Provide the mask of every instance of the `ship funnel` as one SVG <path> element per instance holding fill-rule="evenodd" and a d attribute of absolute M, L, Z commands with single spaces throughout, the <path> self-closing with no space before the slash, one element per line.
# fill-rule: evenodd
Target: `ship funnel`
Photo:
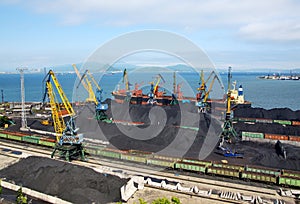
<path fill-rule="evenodd" d="M 238 89 L 238 96 L 242 96 L 243 94 L 243 89 L 241 84 Z"/>

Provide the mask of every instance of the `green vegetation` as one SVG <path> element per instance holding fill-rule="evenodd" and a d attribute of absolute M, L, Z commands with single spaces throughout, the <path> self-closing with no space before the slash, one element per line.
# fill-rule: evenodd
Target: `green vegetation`
<path fill-rule="evenodd" d="M 180 199 L 176 197 L 172 197 L 171 199 L 172 203 L 177 204 L 181 204 Z"/>
<path fill-rule="evenodd" d="M 164 197 L 165 198 L 159 198 L 151 202 L 153 203 L 150 204 L 181 204 L 181 203 L 180 199 L 176 197 L 172 197 L 171 200 L 171 201 L 168 199 Z M 142 198 L 139 199 L 139 204 L 147 204 L 147 202 Z"/>
<path fill-rule="evenodd" d="M 27 196 L 25 195 L 23 195 L 22 189 L 21 187 L 18 191 L 18 193 L 16 199 L 16 203 L 19 204 L 27 204 Z"/>

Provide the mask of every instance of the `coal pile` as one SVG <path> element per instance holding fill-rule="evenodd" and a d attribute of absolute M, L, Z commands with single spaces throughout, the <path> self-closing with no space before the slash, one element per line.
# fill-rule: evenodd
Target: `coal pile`
<path fill-rule="evenodd" d="M 250 124 L 242 122 L 238 122 L 234 124 L 234 128 L 240 136 L 242 131 L 249 132 L 257 132 L 273 134 L 288 135 L 299 136 L 300 134 L 300 126 L 295 126 L 276 124 L 274 123 L 270 124 L 266 124 L 260 123 Z"/>
<path fill-rule="evenodd" d="M 300 121 L 300 110 L 294 111 L 288 108 L 276 108 L 268 110 L 261 108 L 244 107 L 240 107 L 234 110 L 234 117 L 239 118 L 239 117 L 244 118 L 263 118 L 277 120 L 291 120 Z"/>
<path fill-rule="evenodd" d="M 247 141 L 240 141 L 233 144 L 226 144 L 226 147 L 228 147 L 234 152 L 236 151 L 244 154 L 244 158 L 242 159 L 225 157 L 215 153 L 213 153 L 206 159 L 214 161 L 218 161 L 226 159 L 230 164 L 243 165 L 261 166 L 271 168 L 279 169 L 300 170 L 300 161 L 299 163 L 300 157 L 299 153 L 300 151 L 300 147 L 287 144 L 283 144 L 286 151 L 286 159 L 280 154 L 278 154 L 275 143 L 263 143 Z"/>
<path fill-rule="evenodd" d="M 104 203 L 117 202 L 121 200 L 120 187 L 127 183 L 127 179 L 122 179 L 118 177 L 110 175 L 98 173 L 91 169 L 84 167 L 64 162 L 46 158 L 38 157 L 29 157 L 25 159 L 22 159 L 18 162 L 0 171 L 0 177 L 13 181 L 17 184 L 30 188 L 43 193 L 55 196 L 73 203 Z"/>
<path fill-rule="evenodd" d="M 175 106 L 160 106 L 124 104 L 113 104 L 111 109 L 107 112 L 109 116 L 116 120 L 125 121 L 143 122 L 143 125 L 134 126 L 118 124 L 110 124 L 99 122 L 99 126 L 101 130 L 102 137 L 104 136 L 110 143 L 114 147 L 121 150 L 127 150 L 131 149 L 152 152 L 158 152 L 162 151 L 168 156 L 184 156 L 197 158 L 204 141 L 209 133 L 214 137 L 211 142 L 213 149 L 218 142 L 213 143 L 218 138 L 221 131 L 221 124 L 209 114 L 198 113 L 193 103 Z M 170 144 L 173 144 L 173 148 L 169 148 L 165 151 Z M 191 128 L 194 128 L 199 128 L 198 131 Z"/>

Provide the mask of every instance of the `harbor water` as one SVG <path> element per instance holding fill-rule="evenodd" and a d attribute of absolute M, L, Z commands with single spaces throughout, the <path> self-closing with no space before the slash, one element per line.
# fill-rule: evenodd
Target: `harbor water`
<path fill-rule="evenodd" d="M 252 107 L 259 107 L 267 109 L 278 108 L 289 108 L 293 110 L 300 110 L 300 96 L 299 92 L 300 86 L 300 80 L 269 80 L 259 79 L 259 76 L 265 75 L 268 73 L 246 72 L 232 72 L 232 82 L 236 80 L 236 88 L 242 85 L 244 91 L 245 99 L 252 102 Z M 20 74 L 0 74 L 0 89 L 3 93 L 3 100 L 11 102 L 21 102 L 20 78 Z M 24 78 L 25 82 L 25 100 L 29 102 L 42 102 L 45 87 L 44 74 L 25 74 Z M 65 73 L 63 74 L 56 74 L 59 81 L 63 89 L 70 101 L 79 100 L 84 101 L 84 96 L 75 96 L 73 91 L 81 87 L 75 73 Z M 117 73 L 115 74 L 108 74 L 101 77 L 101 80 L 98 80 L 103 90 L 103 98 L 111 98 L 111 92 L 117 88 L 119 83 L 120 88 L 125 87 L 122 83 L 122 73 Z M 155 80 L 155 74 L 152 75 L 145 75 L 149 78 L 143 78 L 135 77 L 131 79 L 129 74 L 129 80 L 132 85 L 133 90 L 135 81 L 143 84 L 142 87 L 146 94 L 150 86 L 150 82 Z M 191 87 L 196 92 L 199 85 L 199 75 L 188 73 L 179 73 L 188 83 Z M 227 87 L 227 73 L 225 72 L 220 74 L 225 90 Z M 172 77 L 167 77 L 168 83 L 173 84 Z M 186 95 L 183 87 L 182 86 L 183 95 Z M 97 80 L 100 76 L 94 75 Z M 0 100 L 2 103 L 2 94 L 1 95 Z M 180 84 L 180 79 L 176 82 Z"/>

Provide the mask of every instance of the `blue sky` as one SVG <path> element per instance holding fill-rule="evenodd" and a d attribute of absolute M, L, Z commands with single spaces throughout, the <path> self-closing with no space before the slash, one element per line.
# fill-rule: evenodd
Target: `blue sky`
<path fill-rule="evenodd" d="M 187 38 L 203 49 L 218 68 L 224 68 L 231 66 L 236 69 L 242 69 L 246 70 L 262 68 L 267 69 L 271 68 L 286 69 L 300 68 L 300 0 L 242 0 L 238 1 L 230 0 L 189 0 L 185 1 L 175 0 L 154 0 L 150 1 L 130 0 L 123 1 L 112 0 L 108 1 L 100 0 L 21 0 L 0 0 L 0 71 L 15 71 L 16 67 L 23 67 L 38 68 L 83 62 L 100 46 L 110 40 L 125 33 L 147 29 L 159 29 L 176 33 Z"/>

